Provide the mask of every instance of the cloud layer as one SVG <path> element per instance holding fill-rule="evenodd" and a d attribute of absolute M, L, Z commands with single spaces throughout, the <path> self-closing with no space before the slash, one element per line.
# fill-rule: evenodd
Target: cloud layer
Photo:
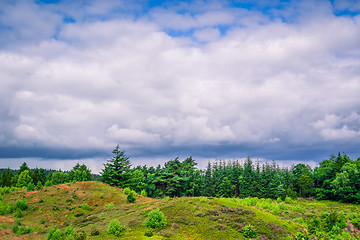
<path fill-rule="evenodd" d="M 314 1 L 270 5 L 267 11 L 260 6 L 254 7 L 236 6 L 224 1 L 167 3 L 155 6 L 117 1 L 62 1 L 51 4 L 17 1 L 1 3 L 0 8 L 0 80 L 0 145 L 3 152 L 0 157 L 25 157 L 20 153 L 25 149 L 39 149 L 38 158 L 42 152 L 64 149 L 60 157 L 73 158 L 75 151 L 89 152 L 89 156 L 94 152 L 109 152 L 117 143 L 135 156 L 170 156 L 174 153 L 205 157 L 241 157 L 252 155 L 267 159 L 306 159 L 313 160 L 338 151 L 346 151 L 359 156 L 360 130 L 360 21 L 359 8 L 338 2 L 316 1 L 317 8 L 313 11 Z M 352 14 L 338 14 L 345 10 Z"/>

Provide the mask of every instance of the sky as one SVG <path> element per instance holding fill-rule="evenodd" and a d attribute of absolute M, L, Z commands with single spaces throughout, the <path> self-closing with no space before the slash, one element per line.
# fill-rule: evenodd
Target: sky
<path fill-rule="evenodd" d="M 86 164 L 97 174 L 118 144 L 134 165 L 155 166 L 178 157 L 182 160 L 191 155 L 198 163 L 199 169 L 214 159 L 242 159 L 248 156 L 263 161 L 275 161 L 287 165 L 301 162 L 314 166 L 331 155 L 344 151 L 353 159 L 360 157 L 360 0 L 258 0 L 215 1 L 95 0 L 1 0 L 0 5 L 0 168 L 18 168 L 24 162 L 33 167 L 69 170 L 78 162 Z"/>

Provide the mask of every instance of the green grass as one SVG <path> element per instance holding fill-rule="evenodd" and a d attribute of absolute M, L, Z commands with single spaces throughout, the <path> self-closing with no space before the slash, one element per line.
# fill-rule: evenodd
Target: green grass
<path fill-rule="evenodd" d="M 91 239 L 120 239 L 116 236 L 108 233 L 109 223 L 116 221 L 125 229 L 121 234 L 121 239 L 246 239 L 244 235 L 246 230 L 255 229 L 255 238 L 266 239 L 296 239 L 299 233 L 311 236 L 315 239 L 344 239 L 359 239 L 355 232 L 360 221 L 359 206 L 328 201 L 321 201 L 300 199 L 286 202 L 268 199 L 247 198 L 243 199 L 225 198 L 189 197 L 160 199 L 154 199 L 138 195 L 135 203 L 127 203 L 127 196 L 120 189 L 98 182 L 80 182 L 47 187 L 39 191 L 27 192 L 18 190 L 6 193 L 2 197 L 5 204 L 10 203 L 15 205 L 18 200 L 27 201 L 28 209 L 22 211 L 22 218 L 15 218 L 15 212 L 4 216 L 0 216 L 0 239 L 11 239 L 17 237 L 11 230 L 17 220 L 24 229 L 30 228 L 34 231 L 27 236 L 34 239 L 45 239 L 50 229 L 56 226 L 63 232 L 70 224 L 79 235 L 82 230 Z M 346 229 L 341 230 L 337 235 L 319 228 L 312 229 L 313 233 L 309 233 L 310 225 L 317 218 L 324 224 L 329 213 L 334 211 L 343 213 L 348 222 L 350 231 Z M 158 209 L 165 214 L 167 224 L 165 228 L 159 229 L 148 229 L 144 224 L 150 211 Z"/>

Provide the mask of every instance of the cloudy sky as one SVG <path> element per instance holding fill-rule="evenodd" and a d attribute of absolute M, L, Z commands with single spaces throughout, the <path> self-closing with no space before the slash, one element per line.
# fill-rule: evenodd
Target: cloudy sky
<path fill-rule="evenodd" d="M 24 160 L 32 167 L 71 169 L 78 162 L 87 164 L 97 173 L 118 143 L 134 164 L 155 165 L 174 158 L 192 156 L 203 166 L 210 159 L 240 159 L 248 156 L 265 160 L 317 163 L 335 153 L 344 151 L 354 159 L 360 157 L 360 2 L 355 0 L 237 1 L 216 0 L 212 1 L 96 0 L 47 0 L 2 0 L 0 4 L 0 167 L 18 168 Z"/>

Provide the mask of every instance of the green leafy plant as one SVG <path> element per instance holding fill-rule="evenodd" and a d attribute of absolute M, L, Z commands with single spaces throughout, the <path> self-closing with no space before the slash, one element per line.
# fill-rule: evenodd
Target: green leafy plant
<path fill-rule="evenodd" d="M 140 195 L 143 196 L 147 197 L 147 193 L 145 189 L 141 190 L 141 191 Z"/>
<path fill-rule="evenodd" d="M 123 189 L 123 193 L 127 195 L 129 195 L 131 191 L 132 190 L 128 187 L 127 187 Z"/>
<path fill-rule="evenodd" d="M 100 234 L 100 231 L 97 229 L 93 229 L 90 234 L 92 236 L 96 236 Z"/>
<path fill-rule="evenodd" d="M 242 232 L 244 236 L 244 237 L 248 238 L 252 238 L 256 236 L 256 230 L 250 225 L 246 225 L 248 226 L 243 227 Z"/>
<path fill-rule="evenodd" d="M 22 218 L 23 216 L 23 214 L 20 208 L 16 208 L 16 210 L 14 216 L 17 218 Z"/>
<path fill-rule="evenodd" d="M 21 210 L 26 210 L 28 207 L 27 201 L 24 199 L 21 199 L 17 200 L 15 204 L 15 208 L 19 208 Z"/>
<path fill-rule="evenodd" d="M 163 213 L 158 209 L 154 210 L 153 210 L 149 213 L 148 217 L 145 222 L 145 226 L 149 228 L 156 229 L 154 228 L 158 228 L 160 229 L 165 227 L 167 223 L 166 219 Z"/>
<path fill-rule="evenodd" d="M 114 207 L 114 203 L 111 202 L 111 203 L 105 205 L 104 208 L 106 210 L 110 209 Z"/>
<path fill-rule="evenodd" d="M 35 186 L 32 182 L 28 184 L 27 187 L 27 191 L 34 191 L 35 190 Z"/>
<path fill-rule="evenodd" d="M 88 203 L 83 203 L 81 206 L 82 209 L 86 211 L 90 211 L 91 209 Z"/>
<path fill-rule="evenodd" d="M 122 235 L 125 230 L 125 228 L 120 225 L 119 221 L 115 219 L 116 220 L 111 221 L 108 227 L 108 234 L 111 234 L 116 236 L 119 237 Z"/>
<path fill-rule="evenodd" d="M 134 203 L 136 200 L 135 195 L 137 194 L 133 191 L 130 191 L 130 192 L 127 197 L 128 204 L 129 203 Z"/>

